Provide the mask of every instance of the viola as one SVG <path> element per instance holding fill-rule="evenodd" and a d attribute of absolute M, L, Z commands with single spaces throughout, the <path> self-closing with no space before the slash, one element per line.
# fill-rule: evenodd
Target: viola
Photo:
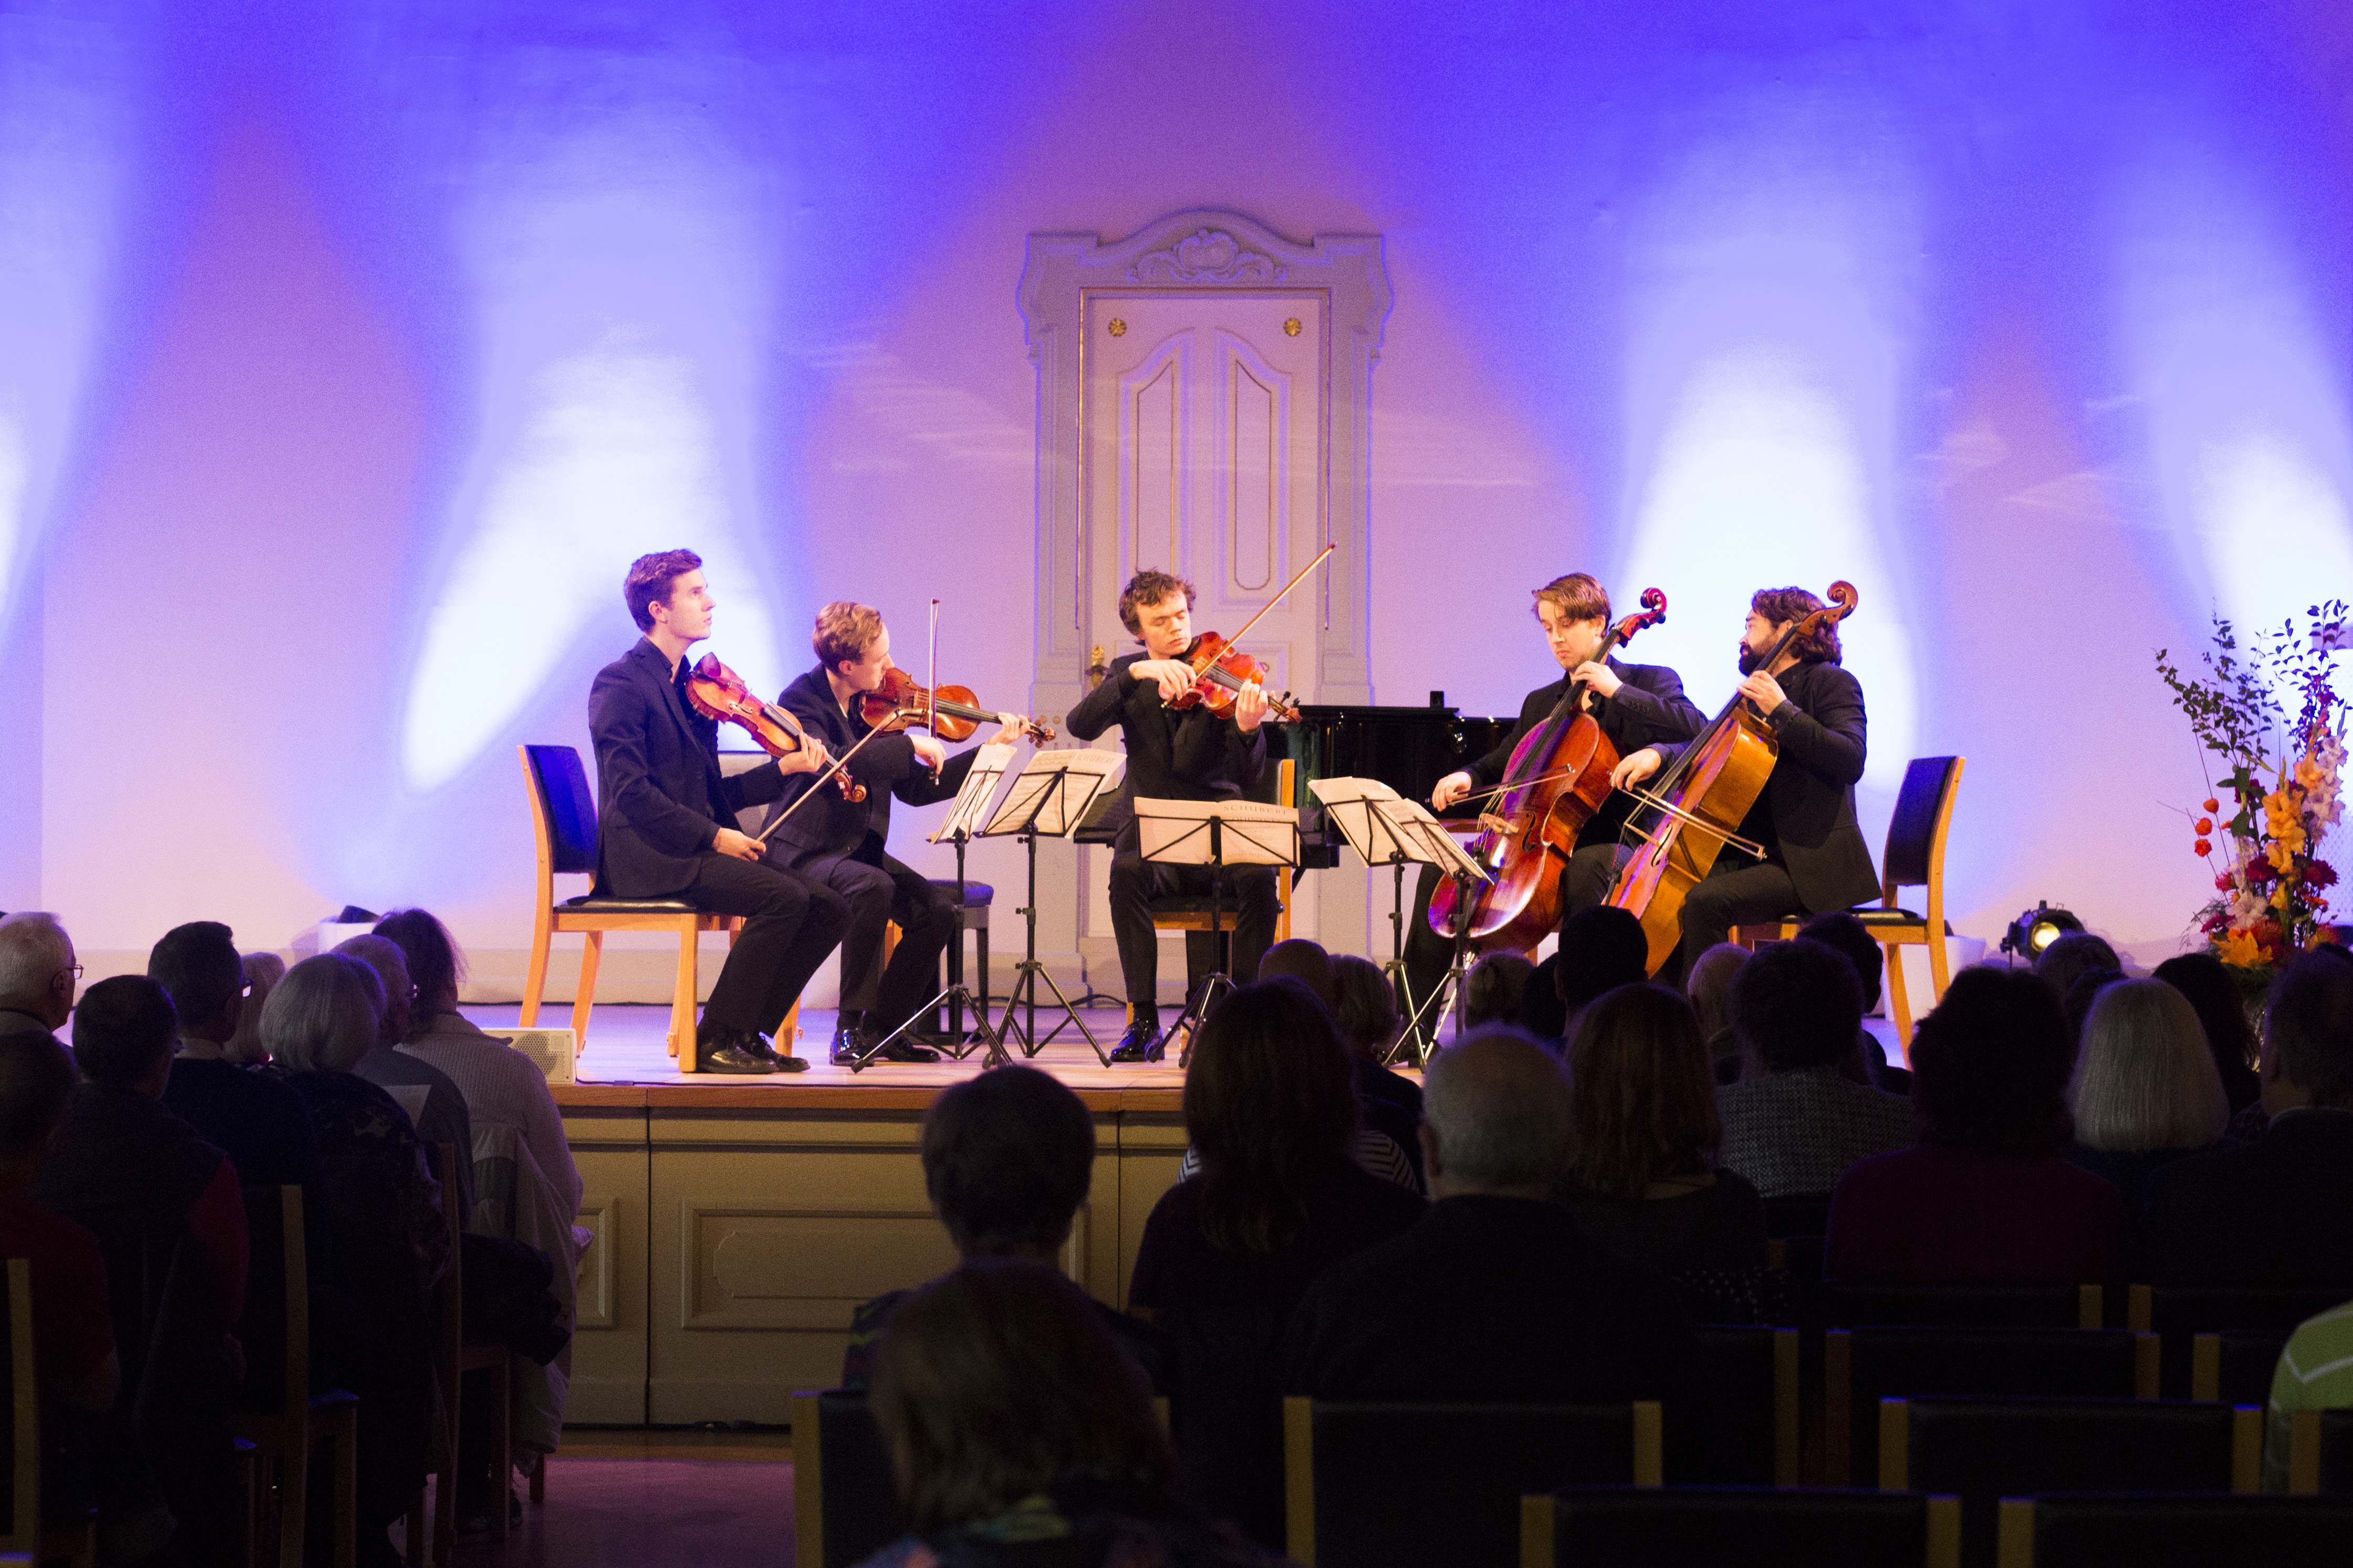
<path fill-rule="evenodd" d="M 1235 647 L 1215 632 L 1196 636 L 1178 660 L 1193 670 L 1193 685 L 1166 705 L 1179 711 L 1200 706 L 1221 717 L 1231 716 L 1239 694 L 1249 685 L 1264 687 L 1270 673 L 1262 662 Z M 1269 716 L 1286 722 L 1297 722 L 1300 713 L 1286 693 L 1280 697 L 1268 692 Z"/>
<path fill-rule="evenodd" d="M 1493 881 L 1473 889 L 1458 911 L 1458 885 L 1450 879 L 1433 889 L 1427 916 L 1433 930 L 1452 942 L 1468 920 L 1467 944 L 1473 951 L 1526 951 L 1560 925 L 1559 874 L 1583 830 L 1612 792 L 1610 777 L 1620 760 L 1616 747 L 1589 711 L 1590 690 L 1581 690 L 1546 722 L 1532 730 L 1514 749 L 1501 784 L 1480 817 L 1482 831 L 1464 851 L 1490 872 Z M 1664 622 L 1668 601 L 1654 586 L 1641 595 L 1641 613 L 1624 617 L 1605 637 L 1593 659 L 1602 663 L 1642 629 Z"/>
<path fill-rule="evenodd" d="M 696 663 L 686 682 L 687 700 L 698 713 L 715 721 L 733 722 L 746 730 L 772 757 L 780 758 L 797 753 L 811 743 L 801 725 L 786 710 L 754 697 L 740 676 L 718 660 L 714 654 L 707 653 Z M 837 764 L 831 777 L 846 800 L 861 803 L 866 797 L 865 788 Z"/>
<path fill-rule="evenodd" d="M 995 721 L 997 713 L 979 705 L 972 690 L 947 683 L 929 689 L 896 666 L 887 666 L 882 672 L 882 684 L 861 698 L 861 716 L 870 729 L 899 731 L 912 727 L 928 729 L 942 742 L 957 742 L 970 738 L 981 723 Z M 1034 744 L 1044 745 L 1056 739 L 1054 726 L 1035 719 L 1023 720 L 1024 732 Z"/>
<path fill-rule="evenodd" d="M 1761 861 L 1767 851 L 1739 836 L 1737 828 L 1764 789 L 1778 758 L 1778 739 L 1755 705 L 1736 692 L 1728 705 L 1649 789 L 1633 792 L 1641 805 L 1628 827 L 1641 837 L 1605 902 L 1636 914 L 1649 941 L 1649 970 L 1655 973 L 1681 945 L 1683 903 L 1691 889 L 1708 875 L 1720 853 L 1727 845 Z M 1860 597 L 1852 585 L 1841 580 L 1830 585 L 1827 604 L 1791 626 L 1755 666 L 1767 670 L 1799 637 L 1822 635 L 1852 613 Z"/>

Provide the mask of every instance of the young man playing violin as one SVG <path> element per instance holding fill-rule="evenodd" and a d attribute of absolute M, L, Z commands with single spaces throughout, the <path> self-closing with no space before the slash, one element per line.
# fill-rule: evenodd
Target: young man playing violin
<path fill-rule="evenodd" d="M 1863 772 L 1867 754 L 1865 700 L 1858 680 L 1842 668 L 1835 624 L 1817 635 L 1797 637 L 1767 667 L 1763 658 L 1799 622 L 1824 606 L 1821 600 L 1800 587 L 1756 592 L 1738 647 L 1739 691 L 1774 731 L 1779 752 L 1765 787 L 1736 831 L 1767 852 L 1761 862 L 1727 844 L 1718 854 L 1710 874 L 1685 895 L 1679 970 L 1741 925 L 1852 907 L 1878 897 L 1882 887 L 1856 816 L 1853 786 Z M 1680 754 L 1679 745 L 1656 745 L 1625 755 L 1611 780 L 1622 791 L 1648 781 Z"/>
<path fill-rule="evenodd" d="M 1126 773 L 1111 820 L 1118 826 L 1109 878 L 1110 910 L 1132 1017 L 1112 1059 L 1125 1062 L 1158 1061 L 1166 1050 L 1156 1010 L 1157 939 L 1149 906 L 1153 897 L 1209 893 L 1213 868 L 1146 862 L 1142 856 L 1131 803 L 1136 798 L 1208 801 L 1239 798 L 1261 781 L 1267 764 L 1267 742 L 1260 729 L 1270 709 L 1265 691 L 1253 682 L 1237 692 L 1230 717 L 1210 711 L 1206 705 L 1177 710 L 1166 705 L 1193 685 L 1193 670 L 1183 659 L 1190 643 L 1194 585 L 1167 573 L 1146 570 L 1133 576 L 1118 601 L 1120 619 L 1144 649 L 1114 660 L 1102 683 L 1068 714 L 1065 726 L 1074 738 L 1091 742 L 1116 723 L 1122 729 L 1127 757 Z M 1231 937 L 1231 975 L 1243 982 L 1253 981 L 1272 938 L 1279 910 L 1275 873 L 1265 866 L 1232 866 L 1223 871 L 1222 893 L 1238 908 Z"/>
<path fill-rule="evenodd" d="M 811 641 L 819 663 L 790 684 L 777 700 L 812 738 L 848 760 L 844 771 L 866 789 L 863 802 L 850 802 L 831 784 L 788 783 L 778 813 L 811 789 L 816 794 L 791 812 L 771 836 L 768 861 L 813 880 L 848 902 L 849 928 L 841 942 L 841 999 L 830 1058 L 838 1063 L 858 1059 L 899 1029 L 935 994 L 938 957 L 960 931 L 960 913 L 950 896 L 886 852 L 892 799 L 918 806 L 955 797 L 973 763 L 973 750 L 950 758 L 936 736 L 912 729 L 871 739 L 861 699 L 881 686 L 891 665 L 889 633 L 878 610 L 845 600 L 828 604 L 817 616 Z M 904 1062 L 937 1061 L 938 1052 L 902 1038 L 881 1052 L 882 1059 Z M 1018 739 L 1026 723 L 1020 715 L 999 714 L 1002 740 Z M 897 922 L 902 934 L 887 967 L 881 962 L 886 922 Z"/>
<path fill-rule="evenodd" d="M 1565 719 L 1579 708 L 1590 712 L 1620 753 L 1659 743 L 1688 740 L 1704 725 L 1705 718 L 1685 695 L 1678 672 L 1666 666 L 1630 664 L 1615 658 L 1598 658 L 1613 625 L 1609 595 L 1595 577 L 1576 572 L 1534 590 L 1534 612 L 1563 678 L 1528 694 L 1514 730 L 1496 748 L 1469 766 L 1440 780 L 1430 802 L 1440 813 L 1462 804 L 1487 810 L 1491 802 L 1480 797 L 1502 783 L 1514 751 L 1533 731 L 1558 715 Z M 1616 795 L 1580 831 L 1576 847 L 1560 870 L 1559 891 L 1563 920 L 1604 900 L 1628 852 L 1616 840 L 1632 802 Z M 1408 936 L 1408 975 L 1417 1006 L 1441 984 L 1452 958 L 1451 943 L 1430 927 L 1427 905 L 1440 879 L 1437 868 L 1425 866 Z"/>
<path fill-rule="evenodd" d="M 776 1026 L 849 922 L 847 902 L 802 878 L 761 863 L 764 846 L 735 828 L 736 812 L 779 798 L 788 775 L 820 771 L 829 759 L 818 744 L 729 778 L 721 772 L 714 721 L 698 714 L 682 691 L 685 653 L 712 632 L 713 605 L 694 552 L 675 549 L 638 558 L 625 581 L 625 601 L 644 637 L 629 652 L 600 671 L 592 687 L 588 714 L 598 769 L 598 897 L 678 900 L 707 912 L 747 917 L 704 1005 L 694 1045 L 703 1070 L 740 1075 L 803 1070 L 806 1061 L 775 1052 L 765 1036 Z"/>

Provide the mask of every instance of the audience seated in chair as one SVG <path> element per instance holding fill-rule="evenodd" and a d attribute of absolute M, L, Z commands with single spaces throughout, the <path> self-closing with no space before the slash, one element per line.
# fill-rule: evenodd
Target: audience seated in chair
<path fill-rule="evenodd" d="M 114 1406 L 121 1384 L 105 1264 L 98 1241 L 87 1228 L 36 1205 L 30 1194 L 40 1163 L 60 1135 L 76 1074 L 71 1058 L 44 1029 L 0 1034 L 0 1257 L 27 1258 L 30 1263 L 35 1363 L 42 1406 L 44 1517 L 54 1521 L 85 1517 L 93 1502 L 90 1426 Z"/>
<path fill-rule="evenodd" d="M 2270 1124 L 2258 1141 L 2177 1161 L 2149 1177 L 2142 1219 L 2144 1255 L 2155 1283 L 2239 1285 L 2353 1285 L 2353 969 L 2331 954 L 2301 956 L 2274 984 L 2265 1018 L 2262 1073 Z"/>
<path fill-rule="evenodd" d="M 2086 1020 L 2068 1094 L 2075 1138 L 2064 1157 L 2115 1184 L 2124 1199 L 2128 1223 L 2137 1219 L 2148 1175 L 2165 1164 L 2214 1146 L 2221 1141 L 2231 1111 L 2198 1015 L 2179 991 L 2160 979 L 2116 981 L 2102 990 Z"/>
<path fill-rule="evenodd" d="M 1373 1052 L 1356 1046 L 1341 1022 L 1341 963 L 1365 960 L 1335 960 L 1315 942 L 1294 938 L 1272 944 L 1260 967 L 1259 979 L 1290 978 L 1306 986 L 1326 1010 L 1349 1050 L 1356 1079 L 1364 1129 L 1388 1137 L 1411 1175 L 1410 1184 L 1416 1192 L 1426 1192 L 1416 1136 L 1420 1118 L 1420 1090 L 1411 1080 L 1382 1066 Z M 1378 1172 L 1394 1172 L 1396 1165 L 1385 1155 L 1365 1162 Z"/>
<path fill-rule="evenodd" d="M 178 1024 L 168 994 L 144 976 L 120 976 L 90 985 L 76 1010 L 73 1051 L 84 1081 L 73 1091 L 62 1131 L 35 1180 L 35 1201 L 92 1231 L 107 1261 L 111 1318 L 122 1356 L 122 1384 L 108 1429 L 122 1445 L 102 1442 L 95 1456 L 101 1522 L 132 1517 L 144 1506 L 147 1482 L 135 1479 L 138 1495 L 113 1490 L 126 1478 L 153 1477 L 180 1523 L 174 1546 L 196 1563 L 228 1562 L 235 1519 L 229 1413 L 244 1357 L 233 1335 L 243 1311 L 249 1239 L 238 1174 L 229 1159 L 160 1103 L 172 1065 Z"/>
<path fill-rule="evenodd" d="M 2197 1014 L 2233 1115 L 2259 1101 L 2263 1085 L 2256 1067 L 2259 1042 L 2241 989 L 2219 957 L 2209 951 L 2175 955 L 2156 966 L 2152 977 L 2173 986 L 2184 995 Z"/>
<path fill-rule="evenodd" d="M 332 953 L 306 960 L 291 968 L 265 1005 L 261 1038 L 273 1061 L 263 1071 L 293 1089 L 307 1105 L 319 1142 L 334 1228 L 336 1273 L 355 1321 L 323 1347 L 314 1343 L 314 1383 L 350 1390 L 360 1398 L 358 1512 L 361 1563 L 392 1562 L 388 1525 L 405 1513 L 425 1473 L 433 1399 L 427 1293 L 448 1267 L 449 1241 L 439 1206 L 443 1198 L 427 1167 L 427 1152 L 406 1114 L 387 1091 L 353 1072 L 377 1044 L 379 1012 L 368 965 Z"/>
<path fill-rule="evenodd" d="M 223 1044 L 223 1058 L 245 1067 L 257 1067 L 268 1063 L 267 1050 L 260 1044 L 259 1021 L 269 992 L 283 979 L 287 968 L 282 959 L 273 952 L 259 952 L 241 954 L 241 964 L 249 990 L 245 997 L 236 1033 Z"/>
<path fill-rule="evenodd" d="M 52 914 L 24 910 L 0 920 L 0 1034 L 32 1031 L 54 1034 L 70 1016 L 79 969 L 70 939 Z"/>
<path fill-rule="evenodd" d="M 1619 986 L 1643 982 L 1649 974 L 1648 941 L 1637 918 L 1628 911 L 1605 905 L 1578 911 L 1563 921 L 1558 952 L 1546 963 L 1552 966 L 1552 990 L 1563 1010 L 1559 1034 L 1563 1041 L 1575 1033 L 1577 1016 L 1597 998 Z M 1530 1024 L 1529 999 L 1523 997 L 1523 1024 Z M 1542 986 L 1542 966 L 1530 986 L 1532 994 Z M 1540 1040 L 1552 1037 L 1532 1027 Z"/>
<path fill-rule="evenodd" d="M 1358 1081 L 1365 1094 L 1398 1105 L 1410 1115 L 1414 1128 L 1419 1125 L 1422 1094 L 1419 1082 L 1387 1068 L 1381 1060 L 1403 1030 L 1405 1020 L 1391 983 L 1380 966 L 1358 955 L 1344 954 L 1332 957 L 1335 997 L 1334 1019 L 1344 1041 L 1358 1058 Z"/>
<path fill-rule="evenodd" d="M 2126 977 L 2121 969 L 2085 970 L 2075 975 L 2062 999 L 2071 1049 L 2079 1049 L 2088 1018 L 2098 998 L 2107 988 L 2123 981 Z"/>
<path fill-rule="evenodd" d="M 2064 1017 L 2051 988 L 2029 973 L 1982 966 L 1963 971 L 1915 1031 L 1911 1049 L 1920 1145 L 1863 1160 L 1849 1170 L 1834 1187 L 1825 1246 L 1824 1278 L 1848 1283 L 2096 1283 L 2121 1288 L 2126 1272 L 2129 1231 L 2116 1187 L 2061 1158 L 2073 1129 L 2063 1096 L 2072 1064 Z"/>
<path fill-rule="evenodd" d="M 1797 940 L 1817 942 L 1841 952 L 1854 967 L 1860 985 L 1862 1016 L 1867 1017 L 1879 1008 L 1883 989 L 1885 953 L 1881 944 L 1855 915 L 1841 910 L 1822 912 L 1808 919 L 1797 932 Z M 1909 1094 L 1910 1075 L 1907 1069 L 1890 1067 L 1879 1037 L 1859 1024 L 1856 1042 L 1871 1085 L 1892 1093 Z"/>
<path fill-rule="evenodd" d="M 1010 1065 L 957 1083 L 936 1096 L 923 1117 L 920 1151 L 928 1198 L 961 1259 L 1009 1258 L 1056 1267 L 1091 1187 L 1098 1142 L 1092 1114 L 1073 1091 L 1042 1070 Z M 854 1310 L 840 1382 L 845 1389 L 867 1388 L 885 1331 L 913 1292 L 903 1289 L 872 1299 Z M 1165 1352 L 1158 1333 L 1149 1326 L 1097 1304 L 1105 1325 L 1157 1385 L 1165 1382 Z"/>
<path fill-rule="evenodd" d="M 1309 1286 L 1334 1264 L 1410 1226 L 1426 1208 L 1420 1196 L 1367 1172 L 1354 1159 L 1359 1108 L 1350 1056 L 1325 1013 L 1304 988 L 1280 979 L 1239 988 L 1213 1007 L 1200 1032 L 1183 1092 L 1185 1121 L 1202 1169 L 1162 1195 L 1146 1221 L 1131 1278 L 1129 1309 L 1153 1318 L 1168 1334 L 1176 1389 L 1176 1431 L 1190 1496 L 1216 1516 L 1238 1518 L 1259 1541 L 1281 1540 L 1277 1392 L 1271 1359 L 1283 1325 Z"/>
<path fill-rule="evenodd" d="M 1475 961 L 1465 978 L 1462 1008 L 1463 1026 L 1466 1031 L 1493 1025 L 1517 1026 L 1525 993 L 1537 967 L 1521 952 L 1498 952 L 1486 954 Z"/>
<path fill-rule="evenodd" d="M 915 1533 L 868 1559 L 864 1567 L 1051 1568 L 1247 1568 L 1285 1561 L 1248 1542 L 1230 1524 L 1212 1523 L 1177 1500 L 1176 1457 L 1151 1405 L 1149 1386 L 1083 1291 L 1047 1267 L 1015 1258 L 976 1258 L 911 1296 L 895 1313 L 877 1362 L 871 1405 L 890 1453 L 897 1490 Z"/>
<path fill-rule="evenodd" d="M 1764 1204 L 1749 1182 L 1715 1163 L 1722 1135 L 1712 1074 L 1695 1016 L 1684 997 L 1648 984 L 1620 987 L 1594 1002 L 1582 1013 L 1568 1055 L 1573 1100 L 1573 1157 L 1556 1194 L 1585 1237 L 1614 1254 L 1662 1272 L 1676 1285 L 1694 1320 L 1714 1322 L 1763 1321 L 1767 1235 Z"/>
<path fill-rule="evenodd" d="M 2287 1490 L 2291 1426 L 2296 1412 L 2353 1408 L 2353 1299 L 2346 1304 L 2320 1314 L 2300 1324 L 2286 1342 L 2275 1369 L 2269 1398 L 2264 1453 L 2264 1488 L 2268 1490 Z"/>
<path fill-rule="evenodd" d="M 1755 1076 L 1718 1090 L 1725 1138 L 1720 1160 L 1767 1199 L 1825 1194 L 1857 1160 L 1909 1145 L 1915 1115 L 1910 1102 L 1857 1081 L 1862 1068 L 1854 1048 L 1862 1014 L 1861 985 L 1845 956 L 1818 942 L 1771 942 L 1745 963 L 1732 983 L 1732 1022 Z"/>
<path fill-rule="evenodd" d="M 1672 1285 L 1656 1271 L 1617 1258 L 1587 1239 L 1568 1213 L 1548 1199 L 1566 1172 L 1572 1134 L 1571 1086 L 1557 1062 L 1526 1037 L 1499 1031 L 1472 1037 L 1440 1053 L 1426 1074 L 1424 1147 L 1437 1197 L 1427 1215 L 1408 1231 L 1335 1265 L 1307 1292 L 1285 1332 L 1282 1363 L 1286 1391 L 1322 1399 L 1400 1398 L 1611 1403 L 1641 1399 L 1681 1402 L 1697 1353 L 1688 1320 Z"/>
<path fill-rule="evenodd" d="M 2087 932 L 2074 932 L 2057 937 L 2036 959 L 2034 972 L 2051 989 L 2055 999 L 2063 1005 L 2076 980 L 2085 973 L 2122 971 L 2122 963 L 2111 945 L 2104 939 Z"/>
<path fill-rule="evenodd" d="M 382 935 L 369 934 L 349 938 L 336 947 L 333 954 L 362 964 L 378 984 L 377 1039 L 352 1072 L 386 1090 L 406 1113 L 424 1145 L 448 1142 L 458 1153 L 457 1174 L 459 1214 L 461 1226 L 470 1225 L 473 1198 L 471 1120 L 463 1094 L 448 1076 L 426 1059 L 396 1049 L 409 1034 L 417 994 L 403 949 Z"/>
<path fill-rule="evenodd" d="M 1709 1052 L 1713 1075 L 1719 1084 L 1736 1082 L 1742 1075 L 1743 1053 L 1731 1016 L 1731 992 L 1735 978 L 1751 955 L 1749 949 L 1733 942 L 1709 947 L 1695 960 L 1685 981 L 1686 996 L 1692 1003 Z"/>

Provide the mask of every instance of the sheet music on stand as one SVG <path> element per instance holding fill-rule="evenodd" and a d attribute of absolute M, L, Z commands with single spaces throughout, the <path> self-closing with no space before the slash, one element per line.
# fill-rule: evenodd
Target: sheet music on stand
<path fill-rule="evenodd" d="M 1446 827 L 1419 803 L 1404 799 L 1390 786 L 1372 778 L 1341 778 L 1311 781 L 1309 789 L 1337 826 L 1351 847 L 1371 867 L 1400 862 L 1437 864 L 1449 876 L 1469 875 L 1482 882 L 1493 879 L 1487 870 L 1464 853 Z"/>
<path fill-rule="evenodd" d="M 1060 837 L 1071 837 L 1096 796 L 1111 785 L 1126 762 L 1124 753 L 1104 751 L 1059 750 L 1037 752 L 1015 779 L 991 821 L 975 837 L 1002 837 L 1031 832 Z"/>
<path fill-rule="evenodd" d="M 928 842 L 936 843 L 977 836 L 988 800 L 1001 780 L 1016 749 L 1011 742 L 994 742 L 976 749 L 973 764 L 955 798 L 954 806 L 937 831 L 928 837 Z"/>
<path fill-rule="evenodd" d="M 1301 837 L 1296 809 L 1286 805 L 1236 799 L 1197 801 L 1139 798 L 1134 802 L 1141 854 L 1145 860 L 1176 864 L 1297 866 Z M 1219 851 L 1213 858 L 1212 824 L 1219 825 Z"/>

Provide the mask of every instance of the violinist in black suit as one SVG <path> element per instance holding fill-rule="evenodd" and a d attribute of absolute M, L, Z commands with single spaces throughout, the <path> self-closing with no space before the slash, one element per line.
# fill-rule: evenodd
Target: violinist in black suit
<path fill-rule="evenodd" d="M 695 712 L 681 689 L 688 647 L 710 635 L 713 605 L 694 552 L 677 550 L 642 556 L 631 565 L 624 597 L 645 637 L 628 653 L 600 671 L 592 689 L 588 710 L 598 770 L 598 896 L 629 899 L 674 899 L 708 912 L 747 917 L 705 1005 L 694 1044 L 703 1070 L 746 1075 L 803 1070 L 806 1061 L 775 1052 L 767 1038 L 849 922 L 848 903 L 826 889 L 761 862 L 764 846 L 734 826 L 736 812 L 778 798 L 787 773 L 816 773 L 829 760 L 821 743 L 732 777 L 723 775 L 716 749 L 716 722 Z"/>
<path fill-rule="evenodd" d="M 891 665 L 889 632 L 878 610 L 841 600 L 825 605 L 817 617 L 811 642 L 820 662 L 785 689 L 777 702 L 836 755 L 850 756 L 845 771 L 867 791 L 863 802 L 848 801 L 831 782 L 789 781 L 776 812 L 792 811 L 772 833 L 768 859 L 827 888 L 847 901 L 850 921 L 841 942 L 841 998 L 830 1057 L 837 1064 L 854 1060 L 899 1030 L 934 993 L 938 958 L 960 930 L 960 914 L 950 897 L 886 852 L 892 797 L 914 807 L 953 798 L 961 787 L 976 752 L 950 756 L 935 735 L 913 730 L 872 738 L 862 713 L 862 697 L 881 687 Z M 883 1060 L 936 1062 L 938 1052 L 902 1038 L 881 1052 Z M 896 921 L 901 937 L 887 967 L 881 962 L 886 923 Z M 1018 738 L 1021 716 L 1000 713 L 1004 741 Z M 816 796 L 795 805 L 811 789 Z"/>
<path fill-rule="evenodd" d="M 1644 747 L 1689 740 L 1705 722 L 1704 716 L 1686 697 L 1678 673 L 1668 667 L 1596 658 L 1613 625 L 1609 595 L 1595 577 L 1576 572 L 1534 590 L 1534 612 L 1564 677 L 1528 694 L 1513 731 L 1485 757 L 1440 780 L 1431 795 L 1431 806 L 1441 814 L 1479 792 L 1492 792 L 1503 780 L 1514 752 L 1529 734 L 1558 715 L 1565 722 L 1582 703 L 1622 756 Z M 1604 900 L 1628 852 L 1617 840 L 1632 802 L 1617 794 L 1587 824 L 1559 876 L 1562 920 Z M 1430 927 L 1427 906 L 1441 875 L 1435 867 L 1424 867 L 1408 936 L 1407 974 L 1417 1006 L 1440 984 L 1451 962 L 1451 944 Z M 1490 804 L 1482 798 L 1471 803 L 1482 810 Z"/>
<path fill-rule="evenodd" d="M 1879 897 L 1882 885 L 1857 821 L 1853 790 L 1866 762 L 1866 714 L 1861 684 L 1844 668 L 1834 623 L 1817 635 L 1798 637 L 1767 668 L 1764 658 L 1799 622 L 1824 605 L 1805 588 L 1762 589 L 1754 595 L 1739 647 L 1740 691 L 1775 731 L 1779 752 L 1766 786 L 1736 831 L 1767 851 L 1761 862 L 1726 845 L 1707 877 L 1684 899 L 1681 968 L 1683 973 L 1706 948 L 1726 941 L 1733 927 L 1852 907 Z M 1624 757 L 1611 781 L 1622 789 L 1647 780 L 1680 753 L 1680 746 L 1657 745 Z"/>

